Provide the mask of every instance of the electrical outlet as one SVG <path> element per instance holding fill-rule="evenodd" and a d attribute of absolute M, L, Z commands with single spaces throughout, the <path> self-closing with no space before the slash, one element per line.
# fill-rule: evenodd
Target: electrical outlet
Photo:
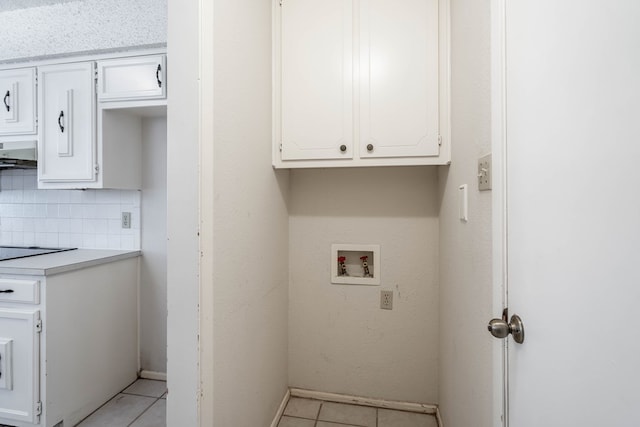
<path fill-rule="evenodd" d="M 488 154 L 478 159 L 478 189 L 481 191 L 488 190 L 492 190 L 492 181 L 491 154 Z"/>
<path fill-rule="evenodd" d="M 393 291 L 383 291 L 385 290 L 381 291 L 380 304 L 380 308 L 383 309 L 391 310 L 393 307 Z"/>
<path fill-rule="evenodd" d="M 122 212 L 121 225 L 122 228 L 125 229 L 130 229 L 131 227 L 131 213 L 129 212 Z"/>

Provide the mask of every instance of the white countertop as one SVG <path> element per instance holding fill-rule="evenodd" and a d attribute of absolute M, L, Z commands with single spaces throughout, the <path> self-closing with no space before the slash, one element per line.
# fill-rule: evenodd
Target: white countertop
<path fill-rule="evenodd" d="M 0 261 L 0 274 L 27 275 L 33 275 L 48 276 L 65 272 L 75 270 L 128 258 L 136 257 L 141 255 L 141 251 L 137 250 L 109 250 L 87 249 L 78 249 L 69 251 L 8 260 L 4 261 Z"/>

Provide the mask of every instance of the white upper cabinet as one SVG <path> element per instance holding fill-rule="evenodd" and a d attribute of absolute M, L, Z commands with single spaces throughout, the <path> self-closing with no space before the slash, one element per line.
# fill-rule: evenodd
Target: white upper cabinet
<path fill-rule="evenodd" d="M 96 147 L 94 62 L 81 62 L 58 65 L 43 66 L 38 69 L 38 81 L 39 115 L 41 127 L 38 149 L 38 174 L 40 183 L 90 183 L 95 181 L 97 176 Z"/>
<path fill-rule="evenodd" d="M 135 100 L 162 99 L 166 97 L 166 55 L 149 55 L 127 58 L 111 59 L 98 61 L 98 101 L 122 101 Z"/>
<path fill-rule="evenodd" d="M 450 160 L 449 109 L 449 0 L 400 0 L 394 1 L 372 0 L 347 1 L 343 0 L 274 0 L 274 58 L 273 165 L 280 168 L 311 167 L 411 165 L 447 164 Z"/>
<path fill-rule="evenodd" d="M 353 109 L 352 96 L 353 88 L 352 1 L 344 0 L 290 0 L 282 10 L 281 78 L 282 144 L 282 160 L 321 159 L 353 159 Z"/>
<path fill-rule="evenodd" d="M 4 101 L 0 105 L 0 136 L 29 135 L 36 134 L 36 75 L 35 68 L 30 68 L 12 69 L 0 71 L 0 95 Z"/>

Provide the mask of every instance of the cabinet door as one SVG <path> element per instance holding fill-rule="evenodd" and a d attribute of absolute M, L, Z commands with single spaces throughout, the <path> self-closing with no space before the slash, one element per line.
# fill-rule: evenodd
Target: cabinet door
<path fill-rule="evenodd" d="M 39 68 L 39 115 L 41 123 L 41 132 L 38 149 L 38 168 L 39 180 L 43 182 L 93 182 L 96 176 L 95 99 L 94 62 L 48 66 Z"/>
<path fill-rule="evenodd" d="M 281 17 L 280 72 L 276 72 L 276 78 L 280 78 L 281 114 L 280 130 L 281 156 L 282 160 L 332 159 L 353 159 L 353 108 L 352 103 L 353 75 L 352 20 L 353 16 L 352 1 L 344 0 L 283 0 L 281 4 Z"/>
<path fill-rule="evenodd" d="M 17 69 L 0 71 L 0 95 L 4 99 L 0 107 L 0 135 L 11 135 L 36 134 L 36 122 L 35 115 L 36 111 L 35 84 L 35 68 Z"/>
<path fill-rule="evenodd" d="M 439 25 L 438 0 L 360 0 L 360 124 L 359 149 L 361 158 L 385 157 L 437 156 L 439 152 L 439 124 L 438 109 L 439 105 L 438 42 Z"/>
<path fill-rule="evenodd" d="M 24 310 L 0 309 L 0 424 L 6 424 L 7 420 L 31 423 L 38 423 L 39 415 L 38 405 L 39 399 L 39 354 L 40 342 L 38 333 L 40 314 L 38 310 Z"/>
<path fill-rule="evenodd" d="M 166 97 L 166 64 L 165 55 L 153 55 L 147 56 L 98 61 L 98 101 L 160 99 Z"/>

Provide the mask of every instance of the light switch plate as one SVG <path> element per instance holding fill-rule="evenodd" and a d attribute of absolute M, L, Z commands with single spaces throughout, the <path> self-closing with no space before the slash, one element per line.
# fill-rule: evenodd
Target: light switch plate
<path fill-rule="evenodd" d="M 481 191 L 492 190 L 492 168 L 491 153 L 478 159 L 478 189 Z"/>

